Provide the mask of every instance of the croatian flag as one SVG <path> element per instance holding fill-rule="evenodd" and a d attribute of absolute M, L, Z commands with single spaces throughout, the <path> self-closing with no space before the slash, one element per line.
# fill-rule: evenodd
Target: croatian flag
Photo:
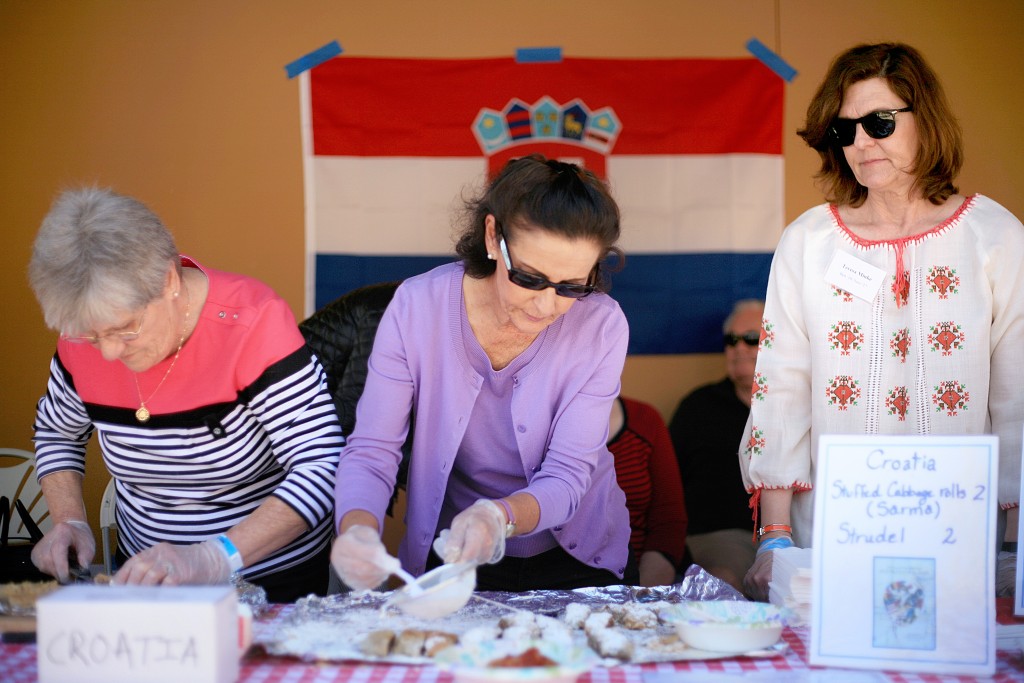
<path fill-rule="evenodd" d="M 783 81 L 756 59 L 567 59 L 554 63 L 518 63 L 510 58 L 453 60 L 333 58 L 302 75 L 302 95 L 307 234 L 307 313 L 364 284 L 405 278 L 454 259 L 454 222 L 464 198 L 474 196 L 507 160 L 535 152 L 584 165 L 608 181 L 622 212 L 622 247 L 627 255 L 624 269 L 612 275 L 612 294 L 629 319 L 631 354 L 720 352 L 720 324 L 736 299 L 764 296 L 772 252 L 783 228 L 782 145 Z"/>

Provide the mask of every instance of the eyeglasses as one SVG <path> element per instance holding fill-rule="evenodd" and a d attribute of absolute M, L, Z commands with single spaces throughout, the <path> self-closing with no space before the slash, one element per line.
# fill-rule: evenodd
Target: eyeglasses
<path fill-rule="evenodd" d="M 139 320 L 139 326 L 135 331 L 125 332 L 113 332 L 98 336 L 79 335 L 73 336 L 62 334 L 61 339 L 68 342 L 78 344 L 87 343 L 95 345 L 99 343 L 100 340 L 113 337 L 122 342 L 130 342 L 138 339 L 141 333 L 144 321 L 146 311 L 144 310 Z"/>
<path fill-rule="evenodd" d="M 723 336 L 723 342 L 726 347 L 731 347 L 736 346 L 741 340 L 746 346 L 755 347 L 760 343 L 760 331 L 755 331 L 753 332 L 748 332 L 741 335 L 726 333 Z"/>
<path fill-rule="evenodd" d="M 581 299 L 596 291 L 596 285 L 590 284 L 552 283 L 548 280 L 512 267 L 511 260 L 505 239 L 502 235 L 499 244 L 500 248 L 508 274 L 509 280 L 516 285 L 532 291 L 539 291 L 550 287 L 555 289 L 556 294 L 563 297 Z M 594 281 L 594 273 L 590 279 Z"/>
<path fill-rule="evenodd" d="M 830 127 L 829 134 L 840 146 L 845 147 L 853 144 L 856 133 L 856 125 L 860 123 L 867 135 L 874 139 L 883 139 L 889 137 L 894 132 L 896 125 L 896 113 L 911 112 L 913 108 L 908 106 L 900 109 L 875 111 L 857 119 L 836 118 Z"/>

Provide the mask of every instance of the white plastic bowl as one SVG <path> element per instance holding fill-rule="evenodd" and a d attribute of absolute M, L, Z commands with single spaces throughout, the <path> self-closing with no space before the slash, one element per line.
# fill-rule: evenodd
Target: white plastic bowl
<path fill-rule="evenodd" d="M 475 569 L 476 565 L 471 563 L 443 564 L 419 577 L 414 584 L 409 584 L 396 591 L 388 602 L 410 616 L 425 619 L 434 619 L 446 616 L 458 610 L 468 602 L 475 588 L 476 573 Z M 414 586 L 421 590 L 414 591 Z"/>
<path fill-rule="evenodd" d="M 735 654 L 766 649 L 778 642 L 784 626 L 784 614 L 775 606 L 768 603 L 735 601 L 701 601 L 682 603 L 672 616 L 679 638 L 690 647 L 702 650 Z"/>

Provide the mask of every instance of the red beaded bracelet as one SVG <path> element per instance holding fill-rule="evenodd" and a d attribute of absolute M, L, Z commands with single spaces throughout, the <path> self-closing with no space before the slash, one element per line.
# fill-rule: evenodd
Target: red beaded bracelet
<path fill-rule="evenodd" d="M 758 528 L 757 535 L 759 539 L 768 533 L 779 531 L 792 535 L 792 528 L 790 525 L 782 524 L 769 524 Z"/>

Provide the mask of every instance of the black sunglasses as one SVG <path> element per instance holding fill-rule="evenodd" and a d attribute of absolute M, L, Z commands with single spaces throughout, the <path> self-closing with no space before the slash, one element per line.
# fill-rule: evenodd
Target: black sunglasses
<path fill-rule="evenodd" d="M 889 137 L 894 132 L 896 125 L 896 113 L 912 112 L 912 106 L 899 109 L 875 111 L 857 119 L 839 118 L 835 119 L 829 129 L 829 134 L 840 146 L 845 147 L 853 144 L 856 133 L 856 125 L 860 123 L 865 132 L 873 139 L 881 139 Z"/>
<path fill-rule="evenodd" d="M 550 287 L 555 289 L 556 294 L 563 297 L 581 299 L 596 291 L 596 286 L 592 284 L 552 283 L 548 280 L 512 267 L 510 256 L 504 236 L 501 236 L 499 244 L 508 274 L 509 280 L 516 285 L 532 291 L 539 291 Z M 596 272 L 589 278 L 593 282 L 595 278 Z"/>
<path fill-rule="evenodd" d="M 728 347 L 733 347 L 741 341 L 748 346 L 755 347 L 760 343 L 760 331 L 755 331 L 738 335 L 730 333 L 725 333 L 723 336 L 723 344 Z"/>

